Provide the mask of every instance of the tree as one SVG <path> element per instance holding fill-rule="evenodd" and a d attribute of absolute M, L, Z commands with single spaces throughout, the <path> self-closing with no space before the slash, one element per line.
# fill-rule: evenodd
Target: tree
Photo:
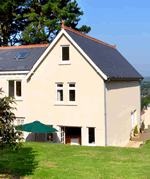
<path fill-rule="evenodd" d="M 144 106 L 147 107 L 150 102 L 150 96 L 149 96 L 145 98 L 142 98 L 141 101 L 141 112 Z"/>
<path fill-rule="evenodd" d="M 22 34 L 22 44 L 39 44 L 48 43 L 52 41 L 57 34 L 61 28 L 61 23 L 63 19 L 65 21 L 65 25 L 79 31 L 84 33 L 88 33 L 91 29 L 91 28 L 84 25 L 82 27 L 78 28 L 77 27 L 79 21 L 81 20 L 80 17 L 83 13 L 78 6 L 76 0 L 73 1 L 69 0 L 27 0 L 29 9 L 30 7 L 30 12 L 24 15 L 24 18 L 28 18 L 30 23 L 26 28 Z"/>
<path fill-rule="evenodd" d="M 1 136 L 0 147 L 2 148 L 9 147 L 13 149 L 17 149 L 22 146 L 22 143 L 20 142 L 23 138 L 22 139 L 20 135 L 23 133 L 21 131 L 15 130 L 15 126 L 10 123 L 16 119 L 15 114 L 11 111 L 17 108 L 10 106 L 13 105 L 15 103 L 14 98 L 15 97 L 5 97 L 7 96 L 0 98 L 0 138 Z M 1 88 L 0 89 L 0 94 L 4 93 L 3 92 Z"/>
<path fill-rule="evenodd" d="M 28 9 L 26 5 L 25 4 L 25 0 L 1 0 L 0 3 L 0 46 L 3 46 L 14 45 L 15 43 L 20 41 L 19 33 L 24 30 L 26 26 L 28 23 L 28 19 L 24 18 L 23 15 L 23 14 L 28 12 Z"/>

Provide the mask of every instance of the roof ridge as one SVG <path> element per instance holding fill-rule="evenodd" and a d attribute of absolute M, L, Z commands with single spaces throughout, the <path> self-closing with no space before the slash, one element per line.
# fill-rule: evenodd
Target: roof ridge
<path fill-rule="evenodd" d="M 64 25 L 64 21 L 62 21 L 62 28 L 70 31 L 82 36 L 92 40 L 100 43 L 106 45 L 115 49 L 116 49 L 116 45 L 114 45 L 114 46 L 104 42 L 95 38 L 91 37 L 76 30 L 72 29 L 71 28 Z"/>
<path fill-rule="evenodd" d="M 29 48 L 34 47 L 32 48 L 37 47 L 46 47 L 50 45 L 48 44 L 36 44 L 34 45 L 24 45 L 16 46 L 12 46 L 0 47 L 0 49 L 11 49 L 24 48 Z"/>

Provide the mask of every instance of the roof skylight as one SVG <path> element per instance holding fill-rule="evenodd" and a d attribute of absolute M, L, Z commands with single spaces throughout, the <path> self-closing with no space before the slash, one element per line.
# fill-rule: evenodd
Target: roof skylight
<path fill-rule="evenodd" d="M 22 53 L 18 53 L 15 57 L 15 59 L 24 59 L 28 54 L 28 52 L 20 52 Z"/>

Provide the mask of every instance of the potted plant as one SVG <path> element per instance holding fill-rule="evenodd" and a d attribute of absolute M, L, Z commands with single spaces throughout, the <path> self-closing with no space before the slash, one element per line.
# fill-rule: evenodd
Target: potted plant
<path fill-rule="evenodd" d="M 143 120 L 141 127 L 141 133 L 144 133 L 145 125 Z"/>
<path fill-rule="evenodd" d="M 139 136 L 138 131 L 138 129 L 137 124 L 134 129 L 134 136 L 137 137 Z"/>

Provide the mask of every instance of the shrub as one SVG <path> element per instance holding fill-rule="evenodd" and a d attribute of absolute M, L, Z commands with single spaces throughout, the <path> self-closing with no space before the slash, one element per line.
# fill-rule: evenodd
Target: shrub
<path fill-rule="evenodd" d="M 134 129 L 134 134 L 138 134 L 138 129 L 137 124 Z"/>
<path fill-rule="evenodd" d="M 18 150 L 21 145 L 22 147 L 22 143 L 20 141 L 22 140 L 21 136 L 22 132 L 15 129 L 14 125 L 11 124 L 13 120 L 16 120 L 15 114 L 12 111 L 17 108 L 10 106 L 15 103 L 14 98 L 15 97 L 5 97 L 7 96 L 0 98 L 0 135 L 1 139 L 0 140 L 0 146 L 2 149 L 5 148 L 9 147 L 13 149 Z M 1 88 L 0 89 L 0 95 L 3 92 Z"/>
<path fill-rule="evenodd" d="M 144 131 L 145 127 L 144 121 L 143 120 L 141 127 L 141 131 Z"/>

